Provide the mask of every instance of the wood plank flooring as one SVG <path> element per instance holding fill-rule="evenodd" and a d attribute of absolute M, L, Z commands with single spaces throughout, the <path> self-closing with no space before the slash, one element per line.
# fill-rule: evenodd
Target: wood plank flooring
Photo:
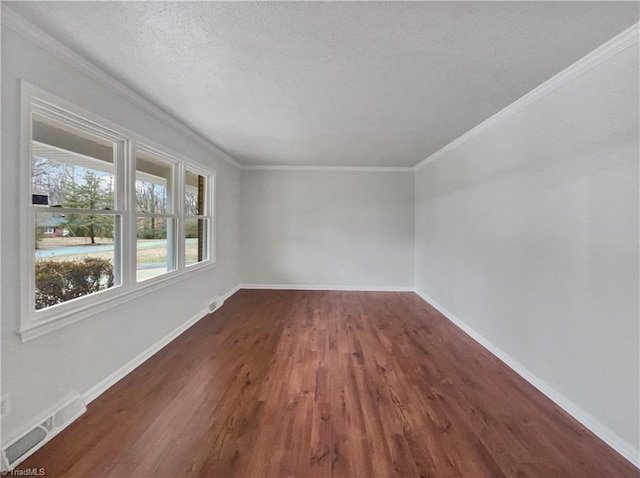
<path fill-rule="evenodd" d="M 241 290 L 217 312 L 206 317 L 88 406 L 88 412 L 23 464 L 20 468 L 45 468 L 46 476 L 93 477 L 520 477 L 639 477 L 639 471 L 413 293 Z"/>

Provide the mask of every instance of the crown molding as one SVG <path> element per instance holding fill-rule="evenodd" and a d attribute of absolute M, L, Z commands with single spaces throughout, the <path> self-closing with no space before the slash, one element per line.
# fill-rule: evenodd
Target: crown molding
<path fill-rule="evenodd" d="M 262 166 L 258 165 L 241 166 L 242 170 L 264 171 L 316 171 L 339 172 L 412 172 L 415 167 L 374 167 L 340 166 L 297 166 L 293 165 L 289 166 L 279 165 Z"/>
<path fill-rule="evenodd" d="M 16 32 L 72 67 L 77 69 L 96 81 L 166 124 L 184 133 L 206 148 L 214 152 L 217 157 L 242 170 L 277 171 L 330 171 L 353 172 L 401 172 L 416 171 L 439 158 L 517 112 L 532 104 L 639 41 L 640 23 L 635 24 L 509 105 L 412 167 L 360 167 L 338 166 L 277 166 L 242 165 L 213 143 L 164 110 L 86 59 L 8 7 L 4 3 L 1 8 L 1 21 L 4 26 Z"/>
<path fill-rule="evenodd" d="M 17 33 L 54 56 L 68 65 L 80 71 L 118 95 L 169 126 L 180 131 L 201 145 L 214 153 L 216 157 L 240 169 L 240 164 L 228 154 L 213 143 L 158 106 L 141 95 L 56 39 L 10 8 L 3 3 L 0 16 L 2 25 Z"/>
<path fill-rule="evenodd" d="M 414 166 L 415 171 L 440 158 L 449 152 L 467 142 L 484 131 L 489 129 L 519 111 L 540 100 L 559 88 L 572 81 L 631 46 L 639 42 L 640 23 L 636 23 L 571 65 L 509 105 L 431 155 Z"/>

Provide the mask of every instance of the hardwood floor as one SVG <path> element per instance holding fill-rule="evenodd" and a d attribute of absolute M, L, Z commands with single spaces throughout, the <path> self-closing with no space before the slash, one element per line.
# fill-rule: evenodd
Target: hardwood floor
<path fill-rule="evenodd" d="M 19 468 L 45 468 L 46 476 L 101 477 L 228 477 L 493 477 L 639 477 L 640 472 L 413 293 L 294 291 L 240 291 L 214 314 L 202 320 L 88 406 L 88 412 L 28 460 Z"/>

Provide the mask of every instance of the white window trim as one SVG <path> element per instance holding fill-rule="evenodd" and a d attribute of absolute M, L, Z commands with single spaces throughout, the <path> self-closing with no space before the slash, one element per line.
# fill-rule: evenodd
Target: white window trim
<path fill-rule="evenodd" d="M 184 243 L 185 239 L 185 218 L 208 219 L 209 223 L 209 234 L 207 234 L 207 250 L 209 255 L 208 259 L 195 264 L 186 265 L 186 259 L 183 255 L 180 259 L 180 264 L 190 271 L 204 263 L 211 261 L 216 262 L 215 239 L 215 220 L 216 216 L 215 211 L 215 207 L 217 203 L 214 199 L 216 192 L 216 174 L 192 164 L 182 163 L 180 191 L 180 206 L 182 209 L 180 216 L 181 225 L 178 227 L 181 232 L 180 240 Z M 204 215 L 186 215 L 184 201 L 186 188 L 184 179 L 186 176 L 186 169 L 202 176 L 206 178 L 206 190 L 205 195 L 207 202 Z M 179 247 L 179 251 L 185 252 L 185 247 Z"/>
<path fill-rule="evenodd" d="M 215 219 L 216 195 L 215 182 L 216 172 L 147 139 L 136 133 L 107 120 L 70 102 L 37 87 L 25 81 L 21 81 L 20 152 L 21 195 L 19 199 L 20 223 L 20 265 L 21 313 L 17 321 L 16 331 L 24 342 L 92 316 L 190 276 L 195 273 L 215 266 Z M 121 280 L 120 285 L 64 303 L 36 311 L 34 306 L 35 288 L 34 248 L 35 209 L 39 209 L 31 204 L 31 167 L 32 163 L 31 152 L 32 122 L 31 115 L 34 105 L 47 106 L 56 111 L 81 119 L 81 129 L 90 129 L 93 123 L 103 137 L 106 132 L 125 145 L 116 164 L 116 183 L 124 186 L 116 188 L 116 208 L 108 213 L 122 216 L 121 245 Z M 134 186 L 135 182 L 135 149 L 137 145 L 175 163 L 176 182 L 176 211 L 178 215 L 177 238 L 177 265 L 176 270 L 136 283 L 136 215 Z M 211 189 L 207 196 L 211 220 L 208 237 L 209 259 L 186 268 L 184 258 L 184 215 L 182 191 L 185 167 L 206 176 Z"/>
<path fill-rule="evenodd" d="M 182 162 L 178 160 L 158 149 L 148 145 L 140 141 L 133 141 L 134 150 L 133 148 L 131 172 L 134 184 L 137 176 L 137 154 L 139 150 L 155 157 L 160 160 L 172 165 L 172 178 L 173 186 L 171 189 L 171 208 L 172 212 L 168 213 L 156 214 L 142 213 L 137 211 L 134 197 L 132 207 L 132 222 L 133 232 L 131 238 L 132 242 L 131 246 L 134 253 L 132 259 L 135 265 L 132 269 L 133 279 L 137 284 L 150 282 L 157 278 L 178 273 L 182 270 L 182 265 L 180 259 L 180 250 L 179 239 L 181 232 L 180 223 L 180 215 L 181 199 L 179 195 L 180 183 L 182 179 Z M 136 241 L 137 219 L 140 217 L 152 217 L 175 218 L 176 222 L 174 234 L 174 243 L 171 247 L 167 237 L 167 249 L 176 248 L 172 251 L 175 255 L 176 267 L 155 277 L 149 278 L 142 281 L 137 281 L 137 252 Z"/>

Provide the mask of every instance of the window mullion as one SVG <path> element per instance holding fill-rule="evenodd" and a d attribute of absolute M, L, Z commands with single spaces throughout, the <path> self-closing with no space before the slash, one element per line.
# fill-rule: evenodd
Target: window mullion
<path fill-rule="evenodd" d="M 153 218 L 174 218 L 178 216 L 175 214 L 155 213 L 150 213 L 138 212 L 136 213 L 138 217 Z"/>
<path fill-rule="evenodd" d="M 203 266 L 212 259 L 214 207 L 213 194 L 215 174 L 174 153 L 166 152 L 162 146 L 146 146 L 146 140 L 131 132 L 25 83 L 22 90 L 21 113 L 21 188 L 29 193 L 20 199 L 21 223 L 21 271 L 20 275 L 22 312 L 18 321 L 18 331 L 48 330 L 54 321 L 61 326 L 72 322 L 74 317 L 89 316 L 93 306 L 140 293 L 160 283 L 171 281 L 187 273 L 186 259 L 193 256 L 193 225 L 198 222 L 198 249 L 204 251 L 197 261 Z M 69 298 L 51 291 L 40 277 L 59 272 L 67 277 L 77 276 L 68 267 L 83 267 L 89 273 L 85 257 L 95 258 L 93 265 L 109 260 L 112 266 L 104 267 L 96 287 Z M 197 209 L 188 210 L 204 214 L 188 216 L 187 209 L 191 203 L 190 194 L 198 199 Z M 46 205 L 33 203 L 32 194 L 47 196 Z M 53 181 L 49 181 L 46 167 L 53 171 Z M 198 184 L 198 193 L 193 190 L 195 174 Z M 88 238 L 98 247 L 86 247 Z M 137 260 L 145 271 L 139 274 Z M 114 242 L 96 240 L 112 237 Z M 139 190 L 139 184 L 151 189 Z M 59 203 L 75 207 L 58 207 Z M 43 294 L 54 295 L 54 301 Z"/>
<path fill-rule="evenodd" d="M 57 207 L 43 206 L 33 205 L 33 211 L 37 213 L 60 214 L 79 214 L 102 215 L 123 215 L 126 211 L 119 209 L 120 210 L 98 209 L 70 208 L 64 207 Z"/>
<path fill-rule="evenodd" d="M 185 183 L 184 179 L 185 171 L 185 166 L 182 162 L 177 169 L 177 176 L 175 186 L 175 194 L 174 198 L 176 207 L 175 211 L 178 215 L 176 240 L 175 242 L 177 249 L 177 265 L 180 270 L 184 270 L 186 263 L 186 254 L 184 236 L 185 238 L 185 205 L 184 201 L 185 191 Z"/>
<path fill-rule="evenodd" d="M 125 208 L 125 213 L 123 216 L 122 259 L 123 283 L 126 288 L 133 288 L 135 284 L 136 238 L 135 192 L 134 194 L 135 182 L 135 159 L 134 150 L 135 144 L 134 140 L 129 140 L 127 144 L 123 170 L 123 179 L 124 191 L 123 204 Z"/>

